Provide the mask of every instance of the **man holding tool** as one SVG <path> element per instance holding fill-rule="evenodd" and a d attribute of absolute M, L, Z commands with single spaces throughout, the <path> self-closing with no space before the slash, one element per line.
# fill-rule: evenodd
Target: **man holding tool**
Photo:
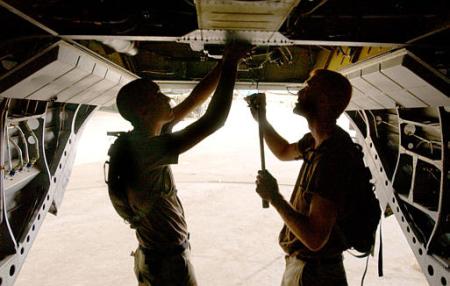
<path fill-rule="evenodd" d="M 341 254 L 347 247 L 336 225 L 342 218 L 347 216 L 349 207 L 345 199 L 351 187 L 352 163 L 346 150 L 350 150 L 354 145 L 349 135 L 336 124 L 336 120 L 343 112 L 350 101 L 352 88 L 348 80 L 339 73 L 327 70 L 314 70 L 298 95 L 298 100 L 293 112 L 306 118 L 311 132 L 305 135 L 299 142 L 289 143 L 277 133 L 267 120 L 265 109 L 265 97 L 257 95 L 249 104 L 253 117 L 258 121 L 267 144 L 275 156 L 283 161 L 304 159 L 296 184 L 289 202 L 280 194 L 276 179 L 266 170 L 259 171 L 256 182 L 257 186 L 256 190 L 263 200 L 267 200 L 277 211 L 285 223 L 279 237 L 279 242 L 286 254 L 286 266 L 282 281 L 282 286 L 300 285 L 307 286 L 313 285 L 328 286 L 347 285 L 346 277 Z"/>
<path fill-rule="evenodd" d="M 256 110 L 256 113 L 254 114 L 255 118 L 258 122 L 258 130 L 260 150 L 261 170 L 264 171 L 266 170 L 265 163 L 265 156 L 264 145 L 263 130 L 259 118 L 261 118 L 262 114 L 261 113 L 266 110 L 262 108 L 261 109 L 259 105 L 266 102 L 265 99 L 265 94 L 263 93 L 258 93 L 251 95 L 244 98 L 249 105 L 249 106 L 253 106 Z M 269 203 L 268 201 L 263 199 L 262 204 L 263 208 L 269 208 Z M 265 116 L 264 112 L 263 116 Z"/>

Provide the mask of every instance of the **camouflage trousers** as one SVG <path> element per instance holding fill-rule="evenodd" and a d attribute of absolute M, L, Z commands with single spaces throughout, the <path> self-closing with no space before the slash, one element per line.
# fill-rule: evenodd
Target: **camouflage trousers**
<path fill-rule="evenodd" d="M 318 262 L 309 262 L 299 259 L 294 256 L 286 256 L 286 268 L 282 279 L 281 286 L 348 286 L 345 271 L 342 260 L 330 263 L 326 262 L 322 263 Z"/>
<path fill-rule="evenodd" d="M 141 247 L 138 247 L 134 254 L 135 265 L 134 268 L 136 276 L 139 282 L 139 286 L 197 286 L 197 284 L 194 272 L 193 266 L 190 261 L 190 252 L 189 248 L 178 254 L 165 256 L 157 256 L 145 254 Z"/>

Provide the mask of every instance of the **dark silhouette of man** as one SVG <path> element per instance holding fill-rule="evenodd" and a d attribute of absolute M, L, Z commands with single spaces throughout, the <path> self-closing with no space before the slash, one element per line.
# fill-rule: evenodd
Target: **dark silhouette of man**
<path fill-rule="evenodd" d="M 197 285 L 192 265 L 189 258 L 190 253 L 189 236 L 182 205 L 179 199 L 170 166 L 177 163 L 179 154 L 185 152 L 223 126 L 230 110 L 238 63 L 248 48 L 237 43 L 226 48 L 222 61 L 198 84 L 184 101 L 172 108 L 169 103 L 170 98 L 163 94 L 157 84 L 147 79 L 138 79 L 125 85 L 119 92 L 117 99 L 117 106 L 120 114 L 134 126 L 132 131 L 119 137 L 113 145 L 115 150 L 110 150 L 111 160 L 109 183 L 109 191 L 111 200 L 115 209 L 136 231 L 139 246 L 135 253 L 135 271 L 140 286 L 166 286 Z M 215 89 L 214 93 L 204 115 L 188 126 L 176 132 L 170 132 L 173 126 L 206 100 Z"/>
<path fill-rule="evenodd" d="M 265 141 L 275 156 L 284 161 L 301 159 L 304 161 L 291 197 L 288 202 L 280 193 L 276 179 L 267 171 L 259 171 L 256 182 L 257 186 L 256 190 L 262 199 L 269 201 L 282 218 L 285 224 L 279 236 L 279 242 L 286 255 L 286 266 L 281 285 L 285 286 L 298 285 L 309 286 L 313 285 L 328 286 L 348 285 L 342 260 L 342 253 L 347 247 L 338 228 L 338 223 L 348 215 L 350 207 L 345 199 L 351 189 L 352 161 L 345 150 L 352 150 L 353 143 L 349 135 L 335 124 L 337 119 L 343 112 L 351 99 L 352 87 L 348 80 L 337 72 L 319 69 L 312 72 L 303 89 L 298 92 L 298 100 L 293 112 L 306 118 L 310 131 L 299 142 L 289 143 L 277 133 L 267 120 L 264 101 L 258 104 L 261 109 L 259 120 Z M 257 119 L 255 106 L 251 105 L 252 114 Z"/>

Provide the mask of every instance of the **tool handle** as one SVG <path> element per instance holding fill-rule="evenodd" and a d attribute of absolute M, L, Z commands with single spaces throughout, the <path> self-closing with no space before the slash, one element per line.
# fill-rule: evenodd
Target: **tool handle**
<path fill-rule="evenodd" d="M 260 121 L 259 122 L 261 108 L 258 108 L 258 124 L 259 138 L 260 152 L 261 166 L 261 170 L 266 170 L 265 163 L 264 141 L 263 137 L 263 133 Z M 262 207 L 265 208 L 269 208 L 269 203 L 268 201 L 263 199 L 262 202 Z"/>

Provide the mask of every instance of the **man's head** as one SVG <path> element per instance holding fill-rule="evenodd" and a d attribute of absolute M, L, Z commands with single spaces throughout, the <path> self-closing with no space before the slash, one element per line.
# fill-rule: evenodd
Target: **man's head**
<path fill-rule="evenodd" d="M 298 94 L 298 101 L 294 109 L 294 113 L 301 115 L 307 118 L 307 119 L 316 117 L 317 118 L 320 112 L 323 118 L 325 114 L 328 118 L 336 120 L 344 111 L 350 101 L 352 92 L 352 87 L 348 79 L 339 73 L 333 71 L 322 69 L 318 69 L 311 72 L 309 79 L 305 82 L 305 86 Z"/>
<path fill-rule="evenodd" d="M 149 79 L 137 79 L 123 86 L 118 93 L 116 100 L 117 107 L 119 112 L 123 118 L 131 122 L 135 126 L 142 124 L 144 120 L 146 121 L 150 120 L 164 122 L 168 122 L 172 120 L 173 114 L 169 104 L 170 98 L 161 93 L 159 86 Z"/>

